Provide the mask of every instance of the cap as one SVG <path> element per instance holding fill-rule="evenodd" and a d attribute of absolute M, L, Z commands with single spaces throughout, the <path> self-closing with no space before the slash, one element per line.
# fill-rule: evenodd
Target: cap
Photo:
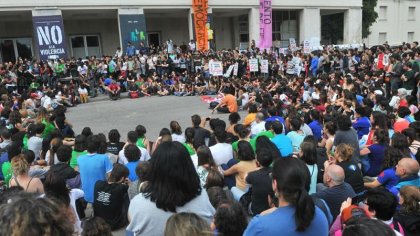
<path fill-rule="evenodd" d="M 352 218 L 369 217 L 369 216 L 366 211 L 362 208 L 354 205 L 351 205 L 343 210 L 341 214 L 341 222 L 344 223 L 345 223 Z"/>
<path fill-rule="evenodd" d="M 373 92 L 377 95 L 383 95 L 383 92 L 380 90 L 376 90 Z"/>

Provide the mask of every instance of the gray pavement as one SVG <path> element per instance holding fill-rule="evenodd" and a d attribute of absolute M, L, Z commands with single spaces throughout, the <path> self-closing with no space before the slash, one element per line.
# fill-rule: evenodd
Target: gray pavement
<path fill-rule="evenodd" d="M 202 102 L 199 96 L 181 97 L 170 96 L 162 97 L 147 97 L 135 99 L 129 99 L 122 95 L 122 99 L 115 101 L 110 101 L 105 95 L 100 95 L 97 98 L 91 99 L 89 103 L 79 105 L 68 109 L 66 116 L 68 121 L 73 124 L 74 131 L 79 135 L 84 127 L 90 127 L 95 134 L 102 132 L 107 136 L 109 130 L 115 128 L 119 130 L 122 137 L 121 141 L 125 142 L 128 131 L 134 130 L 137 125 L 141 124 L 145 126 L 147 130 L 146 136 L 152 141 L 156 140 L 161 129 L 165 127 L 169 128 L 170 121 L 175 120 L 179 122 L 183 130 L 191 125 L 191 121 L 190 117 L 194 114 L 198 114 L 203 117 L 211 116 L 213 118 L 219 118 L 225 120 L 228 124 L 228 114 L 212 114 L 207 103 Z M 114 236 L 125 236 L 125 229 L 121 229 L 113 232 Z M 241 118 L 245 118 L 246 112 L 240 111 Z"/>
<path fill-rule="evenodd" d="M 216 114 L 216 112 L 212 115 L 207 103 L 202 102 L 199 96 L 178 97 L 172 96 L 160 97 L 156 96 L 133 99 L 124 98 L 116 101 L 110 101 L 104 94 L 99 97 L 95 98 L 88 103 L 79 105 L 77 107 L 69 108 L 66 114 L 67 120 L 72 123 L 76 134 L 80 134 L 81 130 L 85 127 L 90 127 L 94 133 L 104 133 L 107 137 L 108 131 L 115 128 L 119 130 L 123 141 L 126 141 L 126 135 L 130 130 L 134 130 L 137 125 L 141 124 L 146 127 L 147 131 L 146 137 L 151 141 L 155 141 L 161 129 L 165 127 L 169 129 L 169 124 L 173 119 L 179 122 L 183 130 L 191 125 L 191 121 L 190 117 L 195 113 L 203 117 L 211 116 L 213 118 L 219 118 L 225 120 L 228 124 L 228 114 Z M 240 111 L 241 119 L 245 118 L 246 112 Z"/>

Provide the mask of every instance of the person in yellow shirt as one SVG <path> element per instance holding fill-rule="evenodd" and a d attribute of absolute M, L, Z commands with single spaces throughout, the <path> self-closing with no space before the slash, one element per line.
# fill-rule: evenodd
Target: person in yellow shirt
<path fill-rule="evenodd" d="M 258 108 L 256 104 L 251 104 L 248 108 L 248 114 L 245 118 L 243 122 L 243 125 L 248 127 L 251 126 L 252 122 L 254 122 L 256 118 L 256 115 L 258 111 Z"/>

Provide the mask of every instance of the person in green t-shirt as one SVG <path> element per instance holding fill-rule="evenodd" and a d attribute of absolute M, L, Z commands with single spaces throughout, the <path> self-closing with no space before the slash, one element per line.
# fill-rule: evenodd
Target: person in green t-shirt
<path fill-rule="evenodd" d="M 403 75 L 401 77 L 401 81 L 402 79 L 403 83 L 402 87 L 406 89 L 408 92 L 408 94 L 411 94 L 411 91 L 415 89 L 416 86 L 415 73 L 412 68 L 412 63 L 410 62 L 404 64 L 403 69 L 405 71 Z"/>
<path fill-rule="evenodd" d="M 183 144 L 186 148 L 190 155 L 192 155 L 196 154 L 196 152 L 193 145 L 195 133 L 194 129 L 190 127 L 185 130 L 185 138 L 186 140 L 184 144 Z"/>
<path fill-rule="evenodd" d="M 142 125 L 138 125 L 135 130 L 138 136 L 138 139 L 136 143 L 137 146 L 140 147 L 145 148 L 150 154 L 150 148 L 149 141 L 145 136 L 146 132 L 147 132 L 145 127 Z"/>
<path fill-rule="evenodd" d="M 234 131 L 235 133 L 239 138 L 240 139 L 232 143 L 232 148 L 234 152 L 234 157 L 236 158 L 238 150 L 238 145 L 239 141 L 245 141 L 249 142 L 250 140 L 250 132 L 245 126 L 241 124 L 238 124 L 234 126 Z M 253 148 L 253 149 L 255 153 L 255 148 Z"/>
<path fill-rule="evenodd" d="M 4 178 L 4 184 L 8 187 L 10 179 L 12 178 L 13 174 L 13 170 L 11 164 L 12 157 L 18 156 L 21 152 L 22 151 L 21 146 L 21 145 L 15 142 L 11 142 L 13 143 L 9 144 L 7 152 L 8 156 L 8 161 L 3 163 L 1 166 L 1 170 Z"/>
<path fill-rule="evenodd" d="M 78 170 L 77 161 L 78 157 L 88 154 L 88 153 L 86 150 L 86 143 L 87 141 L 85 136 L 83 135 L 78 135 L 77 137 L 76 135 L 74 148 L 72 154 L 69 165 L 70 165 L 70 167 L 76 170 Z"/>
<path fill-rule="evenodd" d="M 9 162 L 4 162 L 1 167 L 1 169 L 4 179 L 4 183 L 8 188 L 10 180 L 12 177 L 12 167 L 10 162 L 8 161 Z"/>
<path fill-rule="evenodd" d="M 63 59 L 59 59 L 61 60 L 56 64 L 55 68 L 55 72 L 57 76 L 59 76 L 63 77 L 65 73 L 65 64 Z"/>
<path fill-rule="evenodd" d="M 267 139 L 271 139 L 275 136 L 274 133 L 270 130 L 266 131 L 264 131 L 259 133 L 259 134 L 255 135 L 257 136 L 253 138 L 249 141 L 253 149 L 256 150 L 256 142 L 257 138 L 263 136 L 269 138 Z"/>

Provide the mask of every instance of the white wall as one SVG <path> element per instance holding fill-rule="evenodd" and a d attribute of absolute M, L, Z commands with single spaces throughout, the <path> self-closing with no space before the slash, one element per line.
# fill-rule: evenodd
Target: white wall
<path fill-rule="evenodd" d="M 372 25 L 370 29 L 371 33 L 365 41 L 370 46 L 376 45 L 385 43 L 379 41 L 379 33 L 386 33 L 386 40 L 390 45 L 396 44 L 400 44 L 407 41 L 408 32 L 414 32 L 414 40 L 418 40 L 420 37 L 420 0 L 402 0 L 398 1 L 392 0 L 378 0 L 377 8 L 376 6 L 375 10 L 380 14 L 380 6 L 387 6 L 386 19 L 381 19 L 380 20 L 381 16 L 378 17 L 377 22 Z M 415 20 L 409 20 L 408 15 L 409 7 L 413 6 L 416 7 L 415 14 Z"/>

